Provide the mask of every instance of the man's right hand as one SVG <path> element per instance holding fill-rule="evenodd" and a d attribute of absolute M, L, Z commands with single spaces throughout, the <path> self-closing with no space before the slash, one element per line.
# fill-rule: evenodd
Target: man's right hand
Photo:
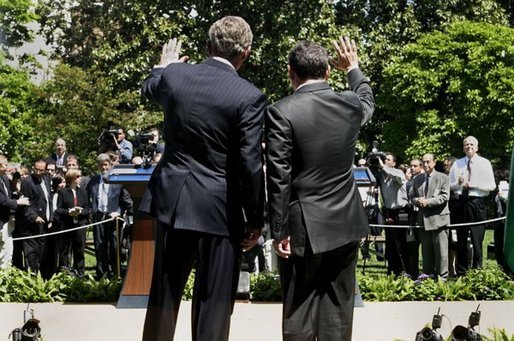
<path fill-rule="evenodd" d="M 35 220 L 35 223 L 38 224 L 44 224 L 45 222 L 46 221 L 42 218 L 38 216 Z"/>
<path fill-rule="evenodd" d="M 20 198 L 16 200 L 18 206 L 28 206 L 29 204 L 29 199 L 27 197 L 21 196 Z"/>
<path fill-rule="evenodd" d="M 273 245 L 275 249 L 277 255 L 284 258 L 288 258 L 291 254 L 290 239 L 290 237 L 288 237 L 280 241 L 273 240 Z"/>

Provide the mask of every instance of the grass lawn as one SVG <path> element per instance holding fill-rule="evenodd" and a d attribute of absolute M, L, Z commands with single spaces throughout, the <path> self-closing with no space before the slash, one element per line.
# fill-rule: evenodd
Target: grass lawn
<path fill-rule="evenodd" d="M 377 261 L 373 244 L 370 244 L 370 251 L 371 259 L 366 260 L 365 268 L 364 265 L 364 260 L 361 253 L 359 251 L 359 257 L 357 265 L 357 271 L 363 272 L 367 275 L 374 276 L 386 276 L 386 261 Z M 483 263 L 484 267 L 490 267 L 496 264 L 496 259 L 489 259 L 487 255 L 487 246 L 493 242 L 493 229 L 487 229 L 485 235 L 483 247 L 484 256 Z M 96 259 L 95 261 L 94 251 L 86 251 L 86 273 L 91 273 L 94 277 L 95 273 L 95 269 Z M 87 237 L 90 242 L 89 247 L 93 248 L 92 239 L 93 237 L 92 230 L 88 230 Z M 421 249 L 420 252 L 420 262 L 419 266 L 421 269 Z M 126 263 L 121 265 L 126 267 Z"/>
<path fill-rule="evenodd" d="M 365 274 L 371 276 L 386 276 L 387 269 L 387 265 L 385 261 L 377 261 L 374 246 L 372 243 L 369 248 L 369 252 L 371 256 L 371 259 L 367 259 L 365 263 L 361 253 L 359 253 L 359 257 L 357 265 L 357 271 Z M 484 241 L 483 246 L 483 266 L 487 268 L 497 264 L 495 259 L 489 259 L 487 253 L 487 246 L 493 242 L 493 229 L 487 229 L 485 233 Z M 422 266 L 421 249 L 420 247 L 419 266 L 420 270 Z"/>

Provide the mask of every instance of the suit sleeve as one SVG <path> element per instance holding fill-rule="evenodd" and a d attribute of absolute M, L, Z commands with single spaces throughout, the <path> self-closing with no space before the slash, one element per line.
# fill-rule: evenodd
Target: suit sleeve
<path fill-rule="evenodd" d="M 36 220 L 39 215 L 38 214 L 34 209 L 32 206 L 36 198 L 34 198 L 33 192 L 33 188 L 34 184 L 27 181 L 22 181 L 21 183 L 21 187 L 20 191 L 22 195 L 28 198 L 30 203 L 29 205 L 24 207 L 23 213 L 26 220 L 31 223 L 35 223 Z"/>
<path fill-rule="evenodd" d="M 239 159 L 241 160 L 240 171 L 242 190 L 244 194 L 242 197 L 242 204 L 249 228 L 262 228 L 264 224 L 263 218 L 264 212 L 264 181 L 263 168 L 262 149 L 261 145 L 262 141 L 263 118 L 266 107 L 266 98 L 264 94 L 260 94 L 252 100 L 242 113 L 240 117 L 238 126 L 239 136 Z"/>
<path fill-rule="evenodd" d="M 266 163 L 267 185 L 268 201 L 271 232 L 273 239 L 277 240 L 281 240 L 285 238 L 289 235 L 288 225 L 289 215 L 289 205 L 290 199 L 292 178 L 291 173 L 292 169 L 291 166 L 292 150 L 293 146 L 292 141 L 292 129 L 290 123 L 279 110 L 272 106 L 268 108 L 266 119 Z"/>
<path fill-rule="evenodd" d="M 374 110 L 374 102 L 373 93 L 369 82 L 359 68 L 351 70 L 348 74 L 348 79 L 350 90 L 357 94 L 361 103 L 363 114 L 361 125 L 363 125 L 370 120 L 373 114 Z"/>
<path fill-rule="evenodd" d="M 6 207 L 7 209 L 12 210 L 16 210 L 17 206 L 17 201 L 8 197 L 8 195 L 3 193 L 4 192 L 0 191 L 0 206 Z"/>
<path fill-rule="evenodd" d="M 156 102 L 160 103 L 162 98 L 164 98 L 163 94 L 161 94 L 161 88 L 162 90 L 161 84 L 162 74 L 165 68 L 153 68 L 149 76 L 145 80 L 142 86 L 142 94 L 147 98 Z"/>

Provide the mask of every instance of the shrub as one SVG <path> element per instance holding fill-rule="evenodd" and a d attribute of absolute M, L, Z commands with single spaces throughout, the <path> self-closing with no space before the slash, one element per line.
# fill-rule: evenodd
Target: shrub
<path fill-rule="evenodd" d="M 510 300 L 514 298 L 514 283 L 509 280 L 508 276 L 497 267 L 491 267 L 482 269 L 474 269 L 469 271 L 466 276 L 447 280 L 437 279 L 426 276 L 415 281 L 403 276 L 398 277 L 390 276 L 375 278 L 365 276 L 359 273 L 357 276 L 359 286 L 362 296 L 365 301 L 408 301 L 416 300 L 421 301 L 448 301 L 471 300 Z"/>
<path fill-rule="evenodd" d="M 68 273 L 63 272 L 56 274 L 48 280 L 43 280 L 41 276 L 12 267 L 4 270 L 0 270 L 0 302 L 113 302 L 117 300 L 121 287 L 121 280 L 102 279 L 98 281 L 94 279 L 90 274 L 82 278 L 78 278 Z"/>

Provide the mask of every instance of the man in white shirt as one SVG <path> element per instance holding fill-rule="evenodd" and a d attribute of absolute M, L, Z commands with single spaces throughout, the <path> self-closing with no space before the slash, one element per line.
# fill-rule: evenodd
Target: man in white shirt
<path fill-rule="evenodd" d="M 458 205 L 455 218 L 454 223 L 462 223 L 483 221 L 487 219 L 487 209 L 485 203 L 485 199 L 496 187 L 493 171 L 490 161 L 477 154 L 478 150 L 478 140 L 472 136 L 467 136 L 463 142 L 463 149 L 466 156 L 454 162 L 449 174 L 450 184 L 450 188 L 458 198 Z M 457 228 L 457 275 L 464 275 L 469 266 L 476 268 L 482 266 L 482 247 L 485 231 L 485 226 L 482 224 Z M 473 254 L 471 258 L 471 264 L 468 264 L 468 256 L 467 239 L 470 235 L 473 249 Z"/>

